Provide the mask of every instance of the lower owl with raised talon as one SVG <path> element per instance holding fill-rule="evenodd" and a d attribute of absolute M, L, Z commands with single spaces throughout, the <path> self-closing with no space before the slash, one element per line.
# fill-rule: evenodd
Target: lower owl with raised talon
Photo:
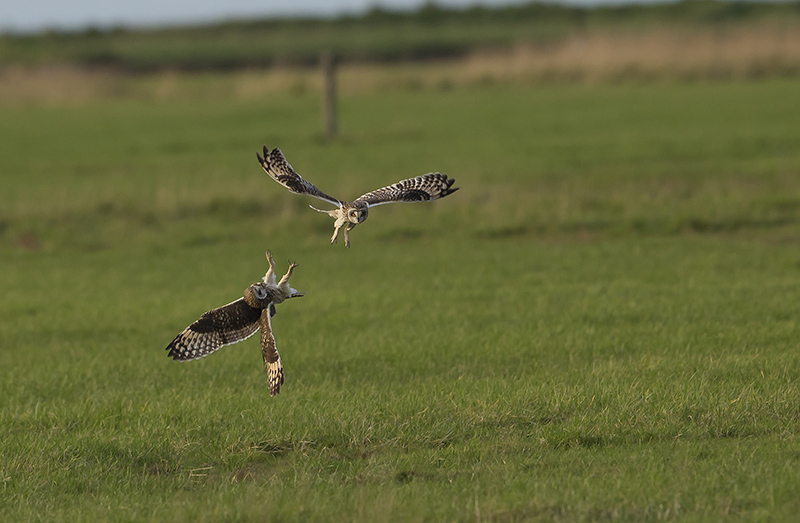
<path fill-rule="evenodd" d="M 271 252 L 267 250 L 266 255 L 270 267 L 262 280 L 249 286 L 244 292 L 242 297 L 228 304 L 204 313 L 200 318 L 185 329 L 167 346 L 168 356 L 177 361 L 188 361 L 198 359 L 214 352 L 224 346 L 241 342 L 261 330 L 261 347 L 271 397 L 277 395 L 284 380 L 283 368 L 271 327 L 271 316 L 276 314 L 275 306 L 290 298 L 300 297 L 304 294 L 289 286 L 289 280 L 297 264 L 291 263 L 285 275 L 276 284 L 275 265 Z"/>

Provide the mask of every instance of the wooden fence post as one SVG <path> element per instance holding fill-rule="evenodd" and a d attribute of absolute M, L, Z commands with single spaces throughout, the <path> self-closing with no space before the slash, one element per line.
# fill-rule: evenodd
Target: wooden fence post
<path fill-rule="evenodd" d="M 323 123 L 325 135 L 329 139 L 335 138 L 337 131 L 336 96 L 336 81 L 335 60 L 332 51 L 324 51 L 321 56 L 321 65 L 323 73 Z"/>

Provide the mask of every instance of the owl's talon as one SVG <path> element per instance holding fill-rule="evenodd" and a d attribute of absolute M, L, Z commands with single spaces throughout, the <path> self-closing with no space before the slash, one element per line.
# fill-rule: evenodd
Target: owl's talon
<path fill-rule="evenodd" d="M 266 258 L 269 264 L 269 268 L 264 277 L 263 276 L 263 281 L 268 284 L 274 285 L 276 280 L 275 273 L 275 265 L 274 261 L 273 256 L 270 250 L 266 250 Z"/>
<path fill-rule="evenodd" d="M 294 270 L 298 265 L 291 262 L 287 271 L 281 279 L 279 283 L 278 282 L 278 287 L 286 286 L 288 289 L 288 282 Z M 292 293 L 291 291 L 286 291 L 290 296 Z"/>

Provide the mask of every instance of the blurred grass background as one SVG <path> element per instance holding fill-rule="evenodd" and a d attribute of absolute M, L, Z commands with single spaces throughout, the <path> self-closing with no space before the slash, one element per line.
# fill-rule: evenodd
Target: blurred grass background
<path fill-rule="evenodd" d="M 0 100 L 7 103 L 76 102 L 108 98 L 158 100 L 202 97 L 253 98 L 283 92 L 299 95 L 317 91 L 321 80 L 315 69 L 322 51 L 333 51 L 340 65 L 340 89 L 345 93 L 422 89 L 447 90 L 460 85 L 479 85 L 499 81 L 525 86 L 535 85 L 669 81 L 718 81 L 798 76 L 800 69 L 800 10 L 797 3 L 734 2 L 703 0 L 664 4 L 585 8 L 533 3 L 499 8 L 446 9 L 430 3 L 414 12 L 393 12 L 376 7 L 365 15 L 324 19 L 311 18 L 222 22 L 205 26 L 155 29 L 91 28 L 78 32 L 47 32 L 28 35 L 0 34 Z M 227 71 L 222 81 L 214 72 Z"/>
<path fill-rule="evenodd" d="M 431 6 L 413 14 L 374 12 L 355 19 L 234 22 L 204 28 L 91 30 L 75 34 L 3 35 L 0 97 L 0 520 L 262 521 L 297 520 L 405 521 L 792 520 L 798 509 L 800 403 L 797 312 L 800 301 L 800 121 L 797 5 L 687 2 L 673 5 L 587 9 L 542 6 L 453 12 Z M 162 350 L 177 333 L 207 309 L 229 302 L 265 271 L 264 249 L 301 263 L 292 282 L 308 296 L 282 305 L 273 325 L 287 375 L 280 397 L 269 398 L 255 339 L 194 363 L 176 364 Z M 295 168 L 325 191 L 346 198 L 415 174 L 438 169 L 455 178 L 462 190 L 434 204 L 379 207 L 352 234 L 353 248 L 327 245 L 332 223 L 268 179 L 254 158 L 263 143 L 282 149 Z M 323 48 L 338 54 L 340 135 L 331 141 L 320 132 L 320 73 L 313 65 Z"/>
<path fill-rule="evenodd" d="M 16 63 L 25 65 L 68 64 L 88 66 L 109 66 L 126 71 L 179 70 L 221 70 L 278 65 L 309 66 L 317 63 L 320 52 L 331 49 L 344 62 L 383 62 L 462 57 L 479 50 L 524 46 L 542 50 L 567 46 L 573 42 L 588 37 L 634 37 L 665 30 L 689 34 L 710 32 L 719 39 L 746 29 L 759 33 L 773 32 L 776 41 L 790 33 L 795 37 L 800 14 L 796 3 L 736 2 L 701 0 L 671 3 L 589 7 L 573 7 L 555 4 L 533 3 L 494 7 L 444 8 L 430 1 L 415 11 L 393 11 L 376 6 L 365 14 L 330 18 L 291 18 L 255 20 L 234 20 L 202 26 L 157 29 L 89 28 L 80 32 L 50 32 L 32 35 L 4 35 L 0 40 L 0 63 Z"/>
<path fill-rule="evenodd" d="M 392 207 L 376 210 L 397 220 L 443 219 L 453 233 L 471 237 L 572 235 L 599 236 L 700 233 L 730 233 L 767 236 L 777 241 L 792 238 L 800 221 L 800 204 L 796 191 L 800 135 L 796 131 L 797 81 L 782 79 L 754 82 L 698 83 L 548 87 L 530 90 L 502 84 L 448 91 L 405 91 L 340 97 L 341 135 L 334 142 L 322 138 L 317 95 L 286 95 L 267 99 L 151 102 L 131 100 L 55 106 L 6 107 L 0 130 L 6 137 L 0 145 L 7 174 L 1 196 L 2 242 L 8 246 L 30 241 L 53 248 L 81 240 L 105 245 L 132 234 L 161 234 L 163 227 L 189 226 L 199 219 L 252 223 L 285 220 L 326 232 L 331 224 L 306 209 L 307 202 L 270 189 L 254 159 L 262 143 L 281 147 L 300 173 L 325 173 L 323 189 L 353 197 L 416 172 L 440 170 L 467 180 L 470 190 L 446 206 L 416 208 L 410 213 Z"/>

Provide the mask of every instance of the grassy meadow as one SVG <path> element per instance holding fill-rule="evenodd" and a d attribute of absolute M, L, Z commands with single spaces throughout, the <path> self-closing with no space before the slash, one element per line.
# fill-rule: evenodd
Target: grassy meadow
<path fill-rule="evenodd" d="M 800 509 L 800 357 L 797 343 L 800 296 L 800 81 L 791 78 L 741 82 L 634 82 L 538 86 L 498 82 L 343 93 L 339 103 L 341 136 L 330 142 L 320 136 L 319 98 L 314 89 L 276 91 L 270 96 L 231 93 L 228 77 L 173 77 L 180 94 L 165 98 L 126 96 L 1 106 L 0 117 L 0 519 L 63 521 L 790 521 Z M 280 395 L 270 399 L 256 338 L 187 364 L 169 361 L 163 347 L 202 312 L 231 301 L 266 271 L 265 250 L 300 263 L 292 284 L 308 295 L 282 304 L 272 323 L 287 377 Z M 325 191 L 345 199 L 414 174 L 438 170 L 455 177 L 462 190 L 434 204 L 378 207 L 351 235 L 352 247 L 328 246 L 332 220 L 307 208 L 313 201 L 289 193 L 267 178 L 254 159 L 262 144 L 281 148 L 296 169 Z"/>

